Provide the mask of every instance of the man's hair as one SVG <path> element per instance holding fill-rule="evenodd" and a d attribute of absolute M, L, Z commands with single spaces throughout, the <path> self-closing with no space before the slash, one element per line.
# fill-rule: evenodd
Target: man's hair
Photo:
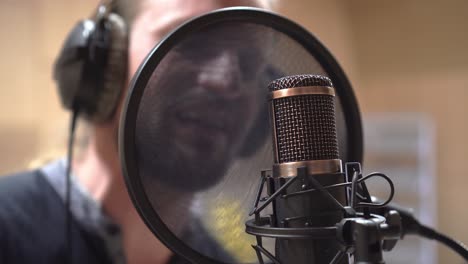
<path fill-rule="evenodd" d="M 147 0 L 114 0 L 112 6 L 113 11 L 121 16 L 127 24 L 129 29 L 131 28 L 131 25 L 138 11 L 139 6 L 141 5 L 143 1 L 149 1 Z M 269 10 L 273 10 L 276 8 L 276 4 L 278 0 L 242 0 L 241 3 L 245 6 L 253 6 L 254 2 L 256 6 Z M 226 4 L 227 3 L 231 2 L 225 0 Z M 205 0 L 200 0 L 203 1 Z"/>

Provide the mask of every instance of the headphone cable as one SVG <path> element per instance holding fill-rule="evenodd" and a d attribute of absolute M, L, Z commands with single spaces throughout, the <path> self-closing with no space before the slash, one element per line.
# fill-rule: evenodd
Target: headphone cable
<path fill-rule="evenodd" d="M 69 130 L 69 134 L 67 154 L 66 180 L 65 193 L 65 208 L 66 212 L 65 219 L 65 227 L 66 257 L 68 261 L 65 263 L 72 263 L 72 255 L 73 251 L 72 242 L 72 229 L 71 227 L 72 223 L 71 202 L 72 204 L 71 193 L 72 190 L 71 185 L 71 178 L 73 151 L 73 144 L 74 142 L 77 119 L 79 111 L 76 107 L 73 111 L 70 124 Z"/>

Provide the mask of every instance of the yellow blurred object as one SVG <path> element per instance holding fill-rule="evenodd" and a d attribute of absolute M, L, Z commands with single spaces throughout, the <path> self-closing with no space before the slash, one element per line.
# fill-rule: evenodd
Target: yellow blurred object
<path fill-rule="evenodd" d="M 213 231 L 213 235 L 223 246 L 238 262 L 246 263 L 258 261 L 254 250 L 251 245 L 255 244 L 255 237 L 246 233 L 245 230 L 245 218 L 248 214 L 239 202 L 227 200 L 217 201 L 209 212 L 210 216 L 209 221 L 210 230 Z"/>

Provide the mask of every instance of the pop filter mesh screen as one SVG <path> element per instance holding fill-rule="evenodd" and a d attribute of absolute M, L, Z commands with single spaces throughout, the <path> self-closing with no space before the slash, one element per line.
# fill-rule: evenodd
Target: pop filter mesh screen
<path fill-rule="evenodd" d="M 160 218 L 164 225 L 155 226 L 156 233 L 168 230 L 186 245 L 202 255 L 220 262 L 229 263 L 257 263 L 257 257 L 250 244 L 255 244 L 255 237 L 245 233 L 245 222 L 255 198 L 261 171 L 272 168 L 273 158 L 270 119 L 267 100 L 268 84 L 273 80 L 287 75 L 314 74 L 328 75 L 311 53 L 295 40 L 284 33 L 263 24 L 236 21 L 213 23 L 189 32 L 177 41 L 158 63 L 145 86 L 138 104 L 133 136 L 135 166 L 127 176 L 127 181 L 139 181 L 154 213 Z M 346 161 L 347 146 L 346 137 L 347 131 L 342 107 L 337 96 L 336 108 L 340 158 Z M 274 252 L 274 241 L 267 240 L 263 243 L 270 252 Z"/>

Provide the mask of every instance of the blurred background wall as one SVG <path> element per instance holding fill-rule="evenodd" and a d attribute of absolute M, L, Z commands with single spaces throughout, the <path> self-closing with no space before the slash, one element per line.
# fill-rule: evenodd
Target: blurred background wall
<path fill-rule="evenodd" d="M 434 220 L 439 229 L 468 243 L 468 229 L 463 224 L 468 221 L 468 212 L 461 205 L 468 201 L 465 191 L 468 182 L 465 161 L 468 156 L 468 108 L 465 102 L 468 98 L 468 35 L 468 1 L 464 0 L 410 0 L 377 1 L 373 0 L 284 0 L 279 2 L 278 11 L 307 28 L 327 46 L 341 64 L 354 86 L 365 123 L 368 117 L 381 113 L 393 113 L 395 117 L 415 113 L 423 116 L 433 124 L 434 129 L 433 148 L 428 148 L 434 158 L 435 182 L 435 207 L 438 211 Z M 95 7 L 97 0 L 68 1 L 58 0 L 0 0 L 0 77 L 2 81 L 0 101 L 0 175 L 26 168 L 33 160 L 63 155 L 67 132 L 68 115 L 61 109 L 52 79 L 52 64 L 65 36 L 78 19 L 88 16 Z M 438 263 L 463 263 L 459 257 L 444 248 L 437 246 Z M 366 163 L 375 164 L 377 154 L 366 151 Z"/>

